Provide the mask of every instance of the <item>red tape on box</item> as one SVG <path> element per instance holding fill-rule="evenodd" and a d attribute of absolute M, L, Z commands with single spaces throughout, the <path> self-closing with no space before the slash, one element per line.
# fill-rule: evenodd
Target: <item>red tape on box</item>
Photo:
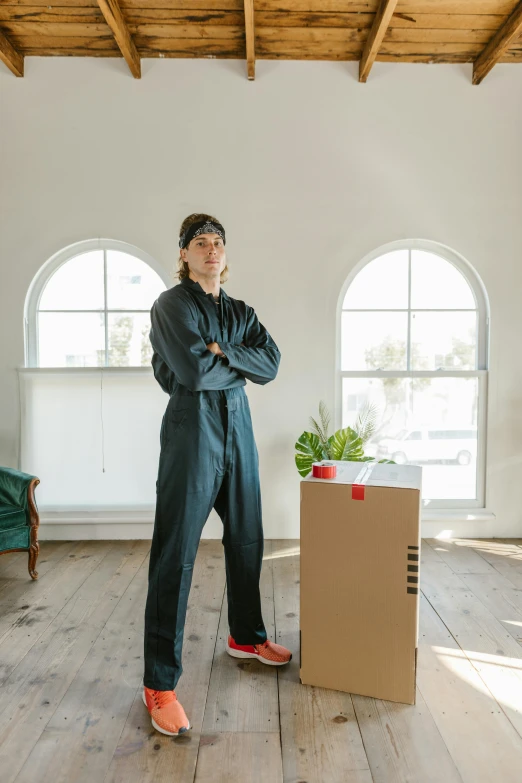
<path fill-rule="evenodd" d="M 365 500 L 365 489 L 364 485 L 352 484 L 352 500 Z"/>
<path fill-rule="evenodd" d="M 374 468 L 377 463 L 373 462 L 362 469 L 356 477 L 352 485 L 352 500 L 360 500 L 364 501 L 365 497 L 365 484 L 369 478 Z"/>

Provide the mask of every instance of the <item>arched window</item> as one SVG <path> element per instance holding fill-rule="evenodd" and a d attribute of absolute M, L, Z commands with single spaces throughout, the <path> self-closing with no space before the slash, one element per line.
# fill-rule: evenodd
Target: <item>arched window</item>
<path fill-rule="evenodd" d="M 149 339 L 150 321 L 150 309 L 154 301 L 167 286 L 153 260 L 146 254 L 131 245 L 111 240 L 89 240 L 66 248 L 47 262 L 34 280 L 26 303 L 26 367 L 124 367 L 149 366 L 152 351 Z"/>
<path fill-rule="evenodd" d="M 341 292 L 338 316 L 338 375 L 336 411 L 341 427 L 354 425 L 357 415 L 369 404 L 376 410 L 375 432 L 364 451 L 368 455 L 423 466 L 423 505 L 432 508 L 484 507 L 485 440 L 489 318 L 486 293 L 478 276 L 467 262 L 454 252 L 438 244 L 418 240 L 387 245 L 363 260 L 353 271 Z"/>

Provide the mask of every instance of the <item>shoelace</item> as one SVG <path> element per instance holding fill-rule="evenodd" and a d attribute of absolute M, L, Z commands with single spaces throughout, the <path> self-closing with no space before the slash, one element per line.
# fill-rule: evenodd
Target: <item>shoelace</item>
<path fill-rule="evenodd" d="M 177 701 L 177 697 L 174 691 L 163 691 L 153 690 L 152 695 L 155 703 L 158 708 L 164 707 L 173 701 Z"/>
<path fill-rule="evenodd" d="M 267 648 L 269 645 L 269 640 L 267 639 L 264 643 L 255 645 L 255 648 L 259 649 L 260 648 Z"/>

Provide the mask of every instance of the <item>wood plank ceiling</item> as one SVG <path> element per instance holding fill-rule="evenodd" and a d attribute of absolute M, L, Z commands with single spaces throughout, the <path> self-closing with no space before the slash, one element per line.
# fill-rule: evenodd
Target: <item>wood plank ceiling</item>
<path fill-rule="evenodd" d="M 0 0 L 0 59 L 16 76 L 23 76 L 25 56 L 75 56 L 124 57 L 134 78 L 141 77 L 141 58 L 156 57 L 245 59 L 247 78 L 255 79 L 255 59 L 332 60 L 360 60 L 359 80 L 365 83 L 375 61 L 441 63 L 473 62 L 473 84 L 479 84 L 496 63 L 522 63 L 522 0 L 309 0 L 50 0 L 45 4 L 32 0 Z"/>

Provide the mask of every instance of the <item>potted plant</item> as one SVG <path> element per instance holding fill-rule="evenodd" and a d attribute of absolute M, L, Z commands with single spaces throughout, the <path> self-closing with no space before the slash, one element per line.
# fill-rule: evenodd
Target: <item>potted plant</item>
<path fill-rule="evenodd" d="M 295 459 L 297 469 L 301 476 L 305 477 L 311 472 L 313 463 L 325 460 L 345 460 L 362 462 L 375 461 L 373 457 L 364 455 L 364 446 L 374 433 L 379 410 L 375 405 L 369 404 L 359 413 L 353 428 L 347 427 L 339 430 L 329 437 L 328 430 L 330 422 L 330 415 L 324 402 L 321 400 L 319 407 L 320 424 L 310 416 L 313 432 L 304 431 L 294 446 L 296 450 Z M 393 463 L 393 460 L 381 459 L 381 463 Z"/>

